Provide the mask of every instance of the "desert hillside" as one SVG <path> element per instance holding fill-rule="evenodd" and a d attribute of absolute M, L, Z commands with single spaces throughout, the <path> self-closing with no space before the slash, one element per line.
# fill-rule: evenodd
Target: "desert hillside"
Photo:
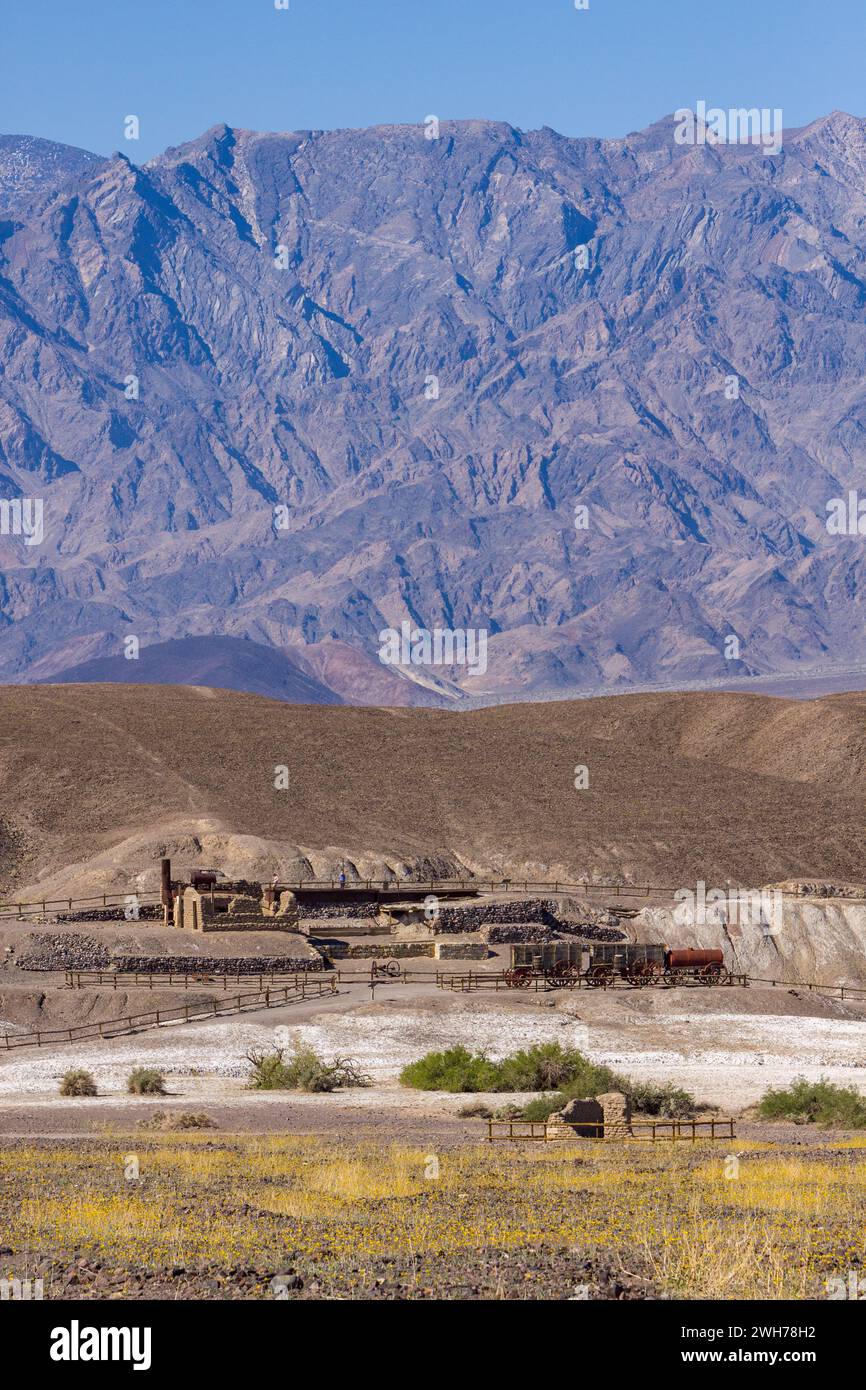
<path fill-rule="evenodd" d="M 180 864 L 210 862 L 236 873 L 333 872 L 344 857 L 366 875 L 393 869 L 566 878 L 583 874 L 675 885 L 696 880 L 752 885 L 800 875 L 862 879 L 866 695 L 845 694 L 808 702 L 724 693 L 654 694 L 546 704 L 525 704 L 458 713 L 439 710 L 297 706 L 229 691 L 166 686 L 66 685 L 0 688 L 0 852 L 3 889 L 88 892 L 155 883 L 156 858 L 167 850 Z M 575 767 L 588 768 L 589 788 L 575 789 Z M 288 768 L 288 790 L 274 787 L 279 767 Z"/>

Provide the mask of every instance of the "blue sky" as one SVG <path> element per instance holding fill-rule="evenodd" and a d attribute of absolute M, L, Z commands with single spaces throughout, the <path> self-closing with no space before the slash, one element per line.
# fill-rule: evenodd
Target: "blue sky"
<path fill-rule="evenodd" d="M 787 127 L 803 124 L 835 107 L 866 115 L 866 7 L 861 0 L 606 0 L 590 0 L 589 11 L 576 11 L 573 0 L 289 0 L 289 11 L 276 11 L 273 0 L 80 0 L 7 0 L 0 33 L 0 132 L 35 134 L 106 153 L 118 148 L 139 161 L 218 122 L 258 129 L 285 130 L 424 121 L 424 116 L 496 118 L 527 128 L 549 125 L 569 135 L 621 136 L 702 97 L 709 105 L 781 107 Z M 123 118 L 131 113 L 140 116 L 142 138 L 136 143 L 123 140 Z"/>

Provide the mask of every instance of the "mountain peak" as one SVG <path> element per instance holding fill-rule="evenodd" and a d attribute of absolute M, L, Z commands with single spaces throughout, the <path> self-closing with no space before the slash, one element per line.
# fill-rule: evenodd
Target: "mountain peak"
<path fill-rule="evenodd" d="M 330 132 L 255 133 L 220 124 L 146 166 L 0 140 L 15 215 L 3 215 L 3 331 L 0 335 L 0 472 L 13 497 L 44 499 L 44 538 L 37 547 L 12 534 L 0 536 L 0 679 L 37 679 L 98 659 L 126 672 L 125 639 L 146 634 L 150 661 L 203 678 L 197 651 L 154 651 L 188 631 L 290 654 L 312 679 L 345 699 L 487 701 L 666 682 L 720 681 L 866 661 L 866 636 L 848 598 L 862 590 L 860 549 L 828 533 L 827 504 L 866 486 L 862 361 L 866 360 L 863 121 L 836 111 L 791 139 L 791 160 L 675 144 L 673 116 L 623 140 L 575 139 L 479 120 Z M 252 671 L 259 657 L 248 647 L 222 652 L 223 672 Z M 69 179 L 76 196 L 45 200 Z"/>

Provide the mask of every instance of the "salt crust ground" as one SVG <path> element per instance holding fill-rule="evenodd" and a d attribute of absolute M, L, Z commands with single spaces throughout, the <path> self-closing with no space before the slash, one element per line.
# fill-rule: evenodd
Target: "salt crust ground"
<path fill-rule="evenodd" d="M 370 1004 L 357 989 L 325 1008 L 312 1002 L 300 1009 L 277 1009 L 236 1019 L 169 1027 L 107 1042 L 95 1040 L 53 1049 L 0 1055 L 0 1106 L 7 1110 L 18 1101 L 58 1103 L 58 1078 L 72 1064 L 92 1070 L 106 1102 L 117 1103 L 131 1067 L 150 1064 L 165 1072 L 172 1093 L 201 1101 L 253 1100 L 245 1085 L 245 1051 L 273 1043 L 276 1028 L 326 1054 L 352 1055 L 374 1079 L 374 1088 L 333 1098 L 353 1110 L 382 1105 L 453 1110 L 466 1104 L 466 1097 L 426 1096 L 402 1090 L 395 1080 L 402 1066 L 425 1052 L 455 1043 L 498 1057 L 537 1042 L 557 1040 L 581 1048 L 593 1058 L 641 1080 L 668 1081 L 686 1087 L 700 1099 L 732 1113 L 755 1102 L 770 1085 L 787 1084 L 794 1075 L 819 1076 L 866 1091 L 866 1019 L 862 1015 L 819 1017 L 784 1010 L 803 1006 L 831 1012 L 840 1006 L 789 1001 L 786 995 L 743 991 L 745 1002 L 757 1010 L 777 1008 L 779 1012 L 734 1013 L 714 1008 L 706 992 L 669 996 L 671 1013 L 659 1001 L 622 992 L 619 998 L 518 999 L 502 996 L 445 997 L 425 986 Z M 255 1095 L 255 1103 L 267 1104 L 271 1097 Z"/>

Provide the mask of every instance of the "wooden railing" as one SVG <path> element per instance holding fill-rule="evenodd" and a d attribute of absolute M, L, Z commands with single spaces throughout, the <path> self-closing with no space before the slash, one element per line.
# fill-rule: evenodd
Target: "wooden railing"
<path fill-rule="evenodd" d="M 495 879 L 366 880 L 353 880 L 341 888 L 337 879 L 303 879 L 294 881 L 281 881 L 278 886 L 281 890 L 314 892 L 326 891 L 344 892 L 348 897 L 357 892 L 380 892 L 398 896 L 402 893 L 520 893 L 604 893 L 619 897 L 646 897 L 652 894 L 674 894 L 675 886 L 634 885 L 618 883 L 595 883 L 583 882 Z M 0 917 L 19 916 L 29 913 L 105 907 L 124 904 L 128 898 L 135 897 L 141 906 L 158 904 L 161 900 L 159 891 L 143 892 L 131 888 L 121 892 L 89 896 L 0 903 Z M 219 892 L 221 887 L 218 881 L 213 890 Z"/>
<path fill-rule="evenodd" d="M 87 910 L 117 906 L 125 906 L 129 899 L 135 898 L 139 906 L 149 906 L 158 904 L 161 900 L 159 892 L 143 893 L 136 890 L 130 890 L 121 893 L 96 895 L 89 897 L 54 899 L 46 899 L 29 902 L 9 903 L 0 904 L 0 918 L 20 916 L 30 913 L 47 913 L 52 910 L 61 911 L 72 911 L 76 908 Z"/>
<path fill-rule="evenodd" d="M 736 1139 L 733 1118 L 700 1120 L 674 1119 L 632 1119 L 626 1127 L 620 1122 L 606 1122 L 609 1133 L 605 1133 L 605 1121 L 580 1121 L 573 1126 L 552 1126 L 549 1131 L 546 1122 L 515 1119 L 492 1119 L 488 1120 L 488 1142 L 561 1142 L 572 1137 L 568 1132 L 571 1127 L 580 1132 L 578 1136 L 595 1140 L 602 1139 L 626 1142 L 664 1142 Z M 583 1132 L 588 1130 L 593 1132 L 588 1135 Z"/>
<path fill-rule="evenodd" d="M 0 1048 L 11 1050 L 19 1047 L 52 1045 L 92 1038 L 111 1038 L 163 1025 L 198 1021 L 253 1009 L 270 1008 L 308 998 L 336 994 L 338 982 L 332 977 L 326 978 L 300 978 L 293 984 L 279 988 L 254 991 L 210 1003 L 186 1004 L 177 1008 L 162 1009 L 63 1029 L 42 1030 L 26 1033 L 0 1034 Z"/>
<path fill-rule="evenodd" d="M 671 896 L 683 886 L 558 880 L 501 879 L 353 880 L 340 888 L 339 879 L 282 880 L 278 886 L 281 890 L 314 892 L 326 890 L 345 893 L 347 898 L 358 892 L 379 892 L 398 897 L 402 893 L 454 894 L 458 893 L 553 894 L 604 894 L 619 898 L 648 898 L 652 896 Z M 71 911 L 77 907 L 105 907 L 124 904 L 127 898 L 135 897 L 141 906 L 158 904 L 161 900 L 159 891 L 147 892 L 128 889 L 123 892 L 90 896 L 0 903 L 0 918 L 48 911 L 53 909 Z M 846 899 L 840 896 L 823 900 L 832 903 L 851 901 L 866 904 L 865 898 Z M 805 900 L 801 894 L 775 889 L 784 897 Z M 220 892 L 220 883 L 215 883 L 213 891 Z"/>
<path fill-rule="evenodd" d="M 371 969 L 339 969 L 328 971 L 299 969 L 294 971 L 258 971 L 247 974 L 192 971 L 147 972 L 99 971 L 68 969 L 64 972 L 66 988 L 76 989 L 109 986 L 113 989 L 142 988 L 146 989 L 177 988 L 189 989 L 215 987 L 226 991 L 229 986 L 258 981 L 259 990 L 306 980 L 323 982 L 336 987 L 343 983 L 368 983 L 373 979 L 377 984 L 422 982 L 434 986 L 451 972 L 405 968 L 401 966 L 398 975 L 375 976 Z"/>

